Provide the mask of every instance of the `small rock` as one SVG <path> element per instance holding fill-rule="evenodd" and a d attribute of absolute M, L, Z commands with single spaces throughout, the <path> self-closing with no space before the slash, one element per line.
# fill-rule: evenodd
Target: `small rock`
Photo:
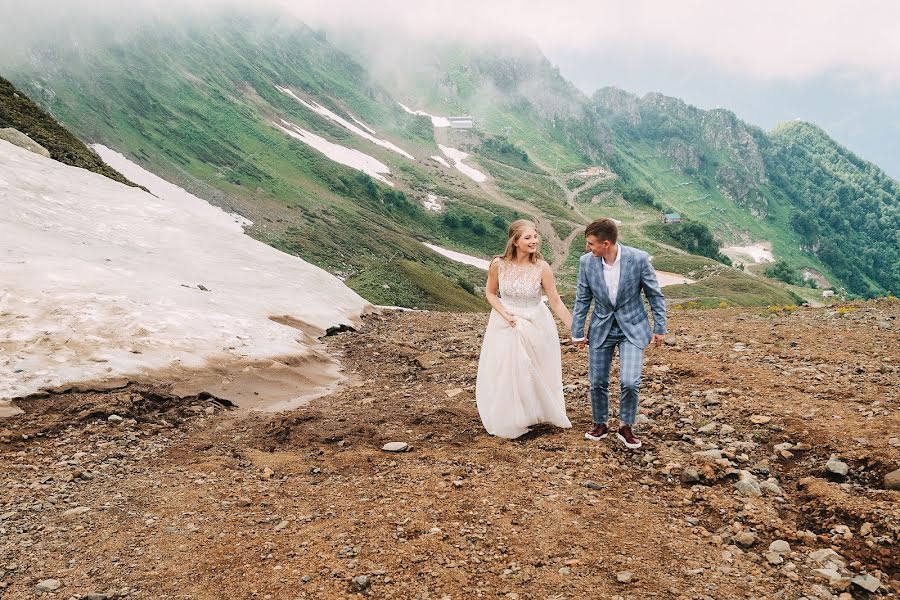
<path fill-rule="evenodd" d="M 757 539 L 756 535 L 754 533 L 747 531 L 742 531 L 733 537 L 734 542 L 739 545 L 746 548 L 752 546 L 756 543 Z"/>
<path fill-rule="evenodd" d="M 107 416 L 107 421 L 112 424 L 118 424 L 123 422 L 124 418 L 118 415 L 114 414 Z"/>
<path fill-rule="evenodd" d="M 90 511 L 89 507 L 80 506 L 66 510 L 63 514 L 63 517 L 70 517 L 79 516 L 84 514 Z"/>
<path fill-rule="evenodd" d="M 846 563 L 843 558 L 836 552 L 830 549 L 822 549 L 820 550 L 814 551 L 809 554 L 809 558 L 815 562 L 821 564 L 828 562 L 835 562 L 842 565 Z"/>
<path fill-rule="evenodd" d="M 383 445 L 382 448 L 383 451 L 395 453 L 400 452 L 406 452 L 409 448 L 409 444 L 405 442 L 397 441 L 389 442 Z"/>
<path fill-rule="evenodd" d="M 359 575 L 352 578 L 351 583 L 351 588 L 353 591 L 360 592 L 367 590 L 371 586 L 370 578 L 365 575 Z"/>
<path fill-rule="evenodd" d="M 731 434 L 735 432 L 735 428 L 729 425 L 722 425 L 722 426 L 719 431 L 720 435 L 727 435 Z"/>
<path fill-rule="evenodd" d="M 443 356 L 437 352 L 430 352 L 417 356 L 415 360 L 419 367 L 426 370 L 442 364 L 443 360 Z"/>
<path fill-rule="evenodd" d="M 448 398 L 452 398 L 462 393 L 463 389 L 461 388 L 453 388 L 455 389 L 450 389 L 445 391 L 446 394 Z"/>
<path fill-rule="evenodd" d="M 271 468 L 267 467 L 266 466 L 263 470 L 262 475 L 261 474 L 262 479 L 270 479 L 274 476 L 274 472 Z"/>
<path fill-rule="evenodd" d="M 770 544 L 769 548 L 770 552 L 774 552 L 780 554 L 787 554 L 791 552 L 790 546 L 788 542 L 783 540 L 775 540 Z"/>
<path fill-rule="evenodd" d="M 687 467 L 682 471 L 681 476 L 681 480 L 683 483 L 690 484 L 696 483 L 700 481 L 700 477 L 699 473 L 697 469 L 693 467 Z"/>
<path fill-rule="evenodd" d="M 757 424 L 765 424 L 769 423 L 772 419 L 772 417 L 764 415 L 752 415 L 750 419 L 752 423 Z"/>
<path fill-rule="evenodd" d="M 773 565 L 777 565 L 782 564 L 784 560 L 781 554 L 776 552 L 770 552 L 765 553 L 765 557 L 768 562 Z"/>
<path fill-rule="evenodd" d="M 852 584 L 865 590 L 872 593 L 876 592 L 881 586 L 880 580 L 870 575 L 866 574 L 854 577 L 851 581 Z"/>
<path fill-rule="evenodd" d="M 716 422 L 711 422 L 699 428 L 698 431 L 700 433 L 711 433 L 715 431 L 717 426 Z"/>
<path fill-rule="evenodd" d="M 596 490 L 600 490 L 604 489 L 604 486 L 596 482 L 592 481 L 588 481 L 584 483 L 584 486 L 589 489 Z"/>
<path fill-rule="evenodd" d="M 884 484 L 886 489 L 895 490 L 900 490 L 900 468 L 899 468 L 885 475 L 884 480 Z"/>
<path fill-rule="evenodd" d="M 862 537 L 871 534 L 873 527 L 872 523 L 866 522 L 860 527 L 859 533 Z"/>
<path fill-rule="evenodd" d="M 845 477 L 849 473 L 849 468 L 847 464 L 839 460 L 834 457 L 828 460 L 826 464 L 826 468 L 828 472 L 841 477 Z"/>
<path fill-rule="evenodd" d="M 734 486 L 738 494 L 746 496 L 761 497 L 762 493 L 758 480 L 753 474 L 745 470 L 740 471 L 741 478 Z"/>
<path fill-rule="evenodd" d="M 58 590 L 62 585 L 60 581 L 55 579 L 47 579 L 40 582 L 34 587 L 37 592 L 52 592 Z"/>
<path fill-rule="evenodd" d="M 633 578 L 633 573 L 626 571 L 617 573 L 616 578 L 619 583 L 627 584 L 631 582 Z"/>
<path fill-rule="evenodd" d="M 277 524 L 274 528 L 275 531 L 279 531 L 284 529 L 289 525 L 288 521 L 281 521 L 281 522 Z"/>
<path fill-rule="evenodd" d="M 818 569 L 813 569 L 813 573 L 818 577 L 829 581 L 840 580 L 842 577 L 840 573 L 835 569 L 831 568 L 816 568 Z"/>
<path fill-rule="evenodd" d="M 693 452 L 693 455 L 699 458 L 706 460 L 714 461 L 722 459 L 722 454 L 721 450 L 717 449 L 708 450 Z"/>
<path fill-rule="evenodd" d="M 784 496 L 784 492 L 774 481 L 766 481 L 760 482 L 760 490 L 767 494 L 771 494 L 777 496 Z"/>
<path fill-rule="evenodd" d="M 571 568 L 569 567 L 563 567 L 558 570 L 559 574 L 566 576 L 571 574 Z"/>

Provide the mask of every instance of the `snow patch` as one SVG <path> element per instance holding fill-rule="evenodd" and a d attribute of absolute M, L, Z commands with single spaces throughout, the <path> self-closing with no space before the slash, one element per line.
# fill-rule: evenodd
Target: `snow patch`
<path fill-rule="evenodd" d="M 744 246 L 735 246 L 725 247 L 721 249 L 722 254 L 726 255 L 736 264 L 776 262 L 771 250 L 771 244 L 767 242 Z"/>
<path fill-rule="evenodd" d="M 656 270 L 655 273 L 660 287 L 665 287 L 670 285 L 695 283 L 695 280 L 685 277 L 680 274 Z"/>
<path fill-rule="evenodd" d="M 88 171 L 47 159 L 5 142 L 0 142 L 0 332 L 0 413 L 5 400 L 74 382 L 131 378 L 198 369 L 209 377 L 203 385 L 213 394 L 244 375 L 242 365 L 275 378 L 299 363 L 322 371 L 337 370 L 312 345 L 312 336 L 334 325 L 353 322 L 369 304 L 327 272 L 246 236 L 238 223 L 225 212 L 138 167 L 119 154 L 99 145 L 93 149 L 122 174 L 154 191 L 155 196 Z M 322 378 L 281 396 L 288 404 L 333 379 Z M 270 392 L 260 385 L 261 396 Z"/>
<path fill-rule="evenodd" d="M 348 121 L 327 108 L 312 101 L 307 101 L 297 96 L 294 92 L 287 88 L 276 86 L 278 90 L 292 97 L 302 105 L 312 111 L 337 123 L 353 133 L 379 146 L 397 153 L 411 160 L 415 160 L 412 155 L 390 142 L 376 137 L 372 134 L 374 131 L 354 117 L 350 117 L 365 128 L 365 130 Z"/>
<path fill-rule="evenodd" d="M 452 167 L 443 157 L 435 155 L 430 156 L 430 158 L 434 160 L 440 164 L 448 168 L 452 168 Z"/>
<path fill-rule="evenodd" d="M 470 155 L 460 150 L 438 144 L 439 148 L 443 154 L 452 160 L 456 169 L 473 180 L 480 183 L 486 181 L 487 176 L 478 170 L 461 162 Z"/>
<path fill-rule="evenodd" d="M 469 265 L 486 271 L 489 267 L 490 261 L 462 253 L 448 249 L 429 243 L 423 243 L 425 246 L 439 254 L 454 261 Z"/>
<path fill-rule="evenodd" d="M 424 202 L 423 203 L 423 207 L 427 210 L 433 212 L 442 212 L 443 206 L 439 199 L 436 195 L 432 193 L 428 193 Z"/>
<path fill-rule="evenodd" d="M 430 117 L 433 127 L 438 128 L 443 128 L 450 127 L 450 121 L 448 117 L 435 116 L 421 110 L 414 110 L 402 103 L 398 102 L 399 106 L 406 112 L 413 115 Z"/>
<path fill-rule="evenodd" d="M 253 225 L 253 221 L 250 220 L 237 213 L 229 212 L 228 215 L 238 224 L 244 229 L 251 227 Z"/>
<path fill-rule="evenodd" d="M 272 121 L 273 125 L 288 135 L 303 142 L 321 152 L 331 160 L 360 171 L 394 188 L 394 183 L 388 180 L 383 174 L 391 174 L 388 166 L 382 163 L 375 158 L 358 150 L 345 147 L 331 142 L 313 133 L 303 129 L 292 123 L 282 119 L 282 125 Z"/>

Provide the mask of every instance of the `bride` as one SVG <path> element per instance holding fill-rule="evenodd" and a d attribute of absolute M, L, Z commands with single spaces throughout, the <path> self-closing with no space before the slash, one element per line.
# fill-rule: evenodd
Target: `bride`
<path fill-rule="evenodd" d="M 554 312 L 569 330 L 571 323 L 571 315 L 559 296 L 550 266 L 542 259 L 538 249 L 540 239 L 533 222 L 519 219 L 510 224 L 505 252 L 491 261 L 485 294 L 493 309 L 490 315 L 481 350 L 476 387 L 476 403 L 484 427 L 491 434 L 506 438 L 516 438 L 526 433 L 531 425 L 544 422 L 568 429 L 572 425 L 566 415 L 563 391 L 560 343 L 555 321 L 541 297 L 544 292 Z"/>

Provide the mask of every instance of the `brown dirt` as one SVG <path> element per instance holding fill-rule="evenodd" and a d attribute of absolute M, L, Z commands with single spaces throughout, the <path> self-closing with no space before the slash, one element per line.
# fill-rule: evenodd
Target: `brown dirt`
<path fill-rule="evenodd" d="M 880 301 L 841 309 L 803 309 L 773 316 L 761 309 L 674 313 L 668 346 L 648 352 L 642 391 L 643 449 L 630 453 L 613 440 L 592 444 L 581 437 L 591 418 L 586 400 L 586 356 L 567 345 L 563 353 L 571 431 L 542 427 L 514 442 L 485 435 L 474 405 L 475 372 L 486 315 L 410 313 L 368 317 L 362 330 L 326 338 L 326 345 L 342 361 L 349 383 L 303 408 L 280 414 L 240 414 L 202 397 L 180 398 L 149 386 L 55 395 L 19 402 L 26 414 L 0 421 L 0 595 L 8 599 L 37 598 L 36 583 L 53 578 L 62 584 L 52 597 L 220 599 L 377 598 L 775 598 L 826 597 L 827 583 L 813 574 L 810 552 L 831 547 L 846 560 L 845 575 L 872 574 L 884 585 L 876 597 L 900 592 L 896 544 L 900 536 L 900 492 L 883 490 L 883 475 L 900 466 L 898 395 L 900 380 L 900 302 Z M 729 461 L 764 481 L 768 473 L 785 493 L 758 497 L 736 496 Z M 827 478 L 824 464 L 833 453 L 851 467 L 846 482 Z M 763 555 L 776 538 L 791 543 L 783 564 L 771 566 Z M 692 454 L 715 443 L 724 455 L 718 465 Z M 408 441 L 412 451 L 396 455 L 380 451 L 382 443 Z M 350 586 L 353 576 L 369 575 L 369 589 L 358 594 Z M 682 472 L 696 467 L 700 481 L 682 484 Z M 631 583 L 617 583 L 617 572 L 633 572 Z M 781 454 L 773 447 L 785 441 L 795 446 Z M 698 433 L 709 422 L 717 423 L 716 433 Z M 738 546 L 744 533 L 753 533 L 750 546 Z M 125 418 L 118 425 L 107 421 L 111 413 Z M 867 594 L 852 585 L 853 598 Z"/>

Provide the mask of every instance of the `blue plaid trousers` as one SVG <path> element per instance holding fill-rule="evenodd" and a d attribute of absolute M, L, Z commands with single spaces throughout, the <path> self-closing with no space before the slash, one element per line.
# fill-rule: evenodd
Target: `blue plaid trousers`
<path fill-rule="evenodd" d="M 607 422 L 609 415 L 609 388 L 610 374 L 615 348 L 619 347 L 620 367 L 619 423 L 634 426 L 638 410 L 640 380 L 643 366 L 644 350 L 636 346 L 628 340 L 614 320 L 609 334 L 599 347 L 589 346 L 589 372 L 591 403 L 593 423 L 603 424 Z"/>

